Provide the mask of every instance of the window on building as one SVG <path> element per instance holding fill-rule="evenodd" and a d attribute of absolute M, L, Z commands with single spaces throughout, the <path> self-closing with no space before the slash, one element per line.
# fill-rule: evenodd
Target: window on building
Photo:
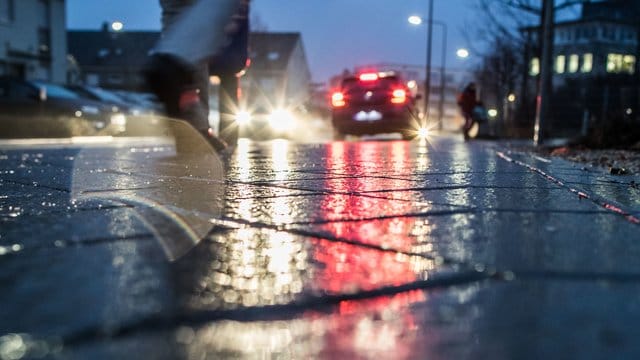
<path fill-rule="evenodd" d="M 608 54 L 607 61 L 607 72 L 612 73 L 622 73 L 633 74 L 635 71 L 635 67 L 636 57 L 632 55 L 615 54 L 611 53 L 613 54 Z"/>
<path fill-rule="evenodd" d="M 588 73 L 592 71 L 593 67 L 593 54 L 589 53 L 585 53 L 582 57 L 582 63 L 581 72 L 586 73 Z"/>
<path fill-rule="evenodd" d="M 558 74 L 561 74 L 565 72 L 566 63 L 566 59 L 565 55 L 558 55 L 556 58 L 556 64 L 555 69 Z"/>
<path fill-rule="evenodd" d="M 0 0 L 0 23 L 9 23 L 13 21 L 14 17 L 14 11 L 13 0 Z"/>
<path fill-rule="evenodd" d="M 569 57 L 568 72 L 572 73 L 576 73 L 578 71 L 579 67 L 579 56 L 576 54 L 571 54 Z"/>
<path fill-rule="evenodd" d="M 540 72 L 540 63 L 539 58 L 532 58 L 530 64 L 529 73 L 531 76 L 535 76 L 539 74 Z"/>

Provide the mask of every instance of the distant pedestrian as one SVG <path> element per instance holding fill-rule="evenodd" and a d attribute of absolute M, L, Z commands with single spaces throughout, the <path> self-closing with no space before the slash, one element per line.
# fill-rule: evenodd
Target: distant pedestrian
<path fill-rule="evenodd" d="M 477 94 L 476 87 L 475 83 L 472 82 L 468 84 L 458 96 L 457 101 L 463 115 L 465 122 L 462 129 L 463 131 L 464 139 L 467 140 L 470 138 L 469 133 L 473 125 L 474 119 L 474 110 L 478 104 Z"/>

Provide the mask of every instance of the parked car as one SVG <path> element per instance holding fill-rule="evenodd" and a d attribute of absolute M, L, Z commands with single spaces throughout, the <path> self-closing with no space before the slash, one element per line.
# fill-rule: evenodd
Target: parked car
<path fill-rule="evenodd" d="M 120 110 L 128 115 L 136 116 L 143 115 L 153 115 L 157 113 L 157 110 L 153 107 L 149 105 L 145 105 L 128 100 L 112 91 L 98 87 L 83 85 L 67 85 L 66 87 L 70 90 L 87 99 L 98 101 L 118 107 Z"/>
<path fill-rule="evenodd" d="M 393 72 L 370 72 L 344 78 L 339 89 L 331 95 L 332 113 L 332 121 L 335 136 L 342 139 L 346 134 L 361 135 L 399 132 L 404 139 L 411 139 L 417 136 L 417 127 L 414 123 L 415 109 L 415 99 L 410 93 L 402 79 Z"/>
<path fill-rule="evenodd" d="M 143 92 L 136 92 L 124 90 L 113 90 L 113 93 L 121 98 L 128 103 L 151 111 L 156 114 L 164 112 L 164 109 L 162 105 L 158 100 L 154 94 Z"/>
<path fill-rule="evenodd" d="M 125 115 L 116 107 L 96 101 L 85 99 L 73 92 L 60 85 L 41 81 L 31 81 L 8 77 L 0 77 L 0 138 L 89 136 L 94 135 L 116 135 L 125 131 L 127 119 Z"/>

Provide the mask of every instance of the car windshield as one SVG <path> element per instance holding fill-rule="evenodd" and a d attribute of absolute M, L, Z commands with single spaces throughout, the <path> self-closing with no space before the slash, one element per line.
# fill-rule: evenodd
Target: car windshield
<path fill-rule="evenodd" d="M 394 77 L 384 77 L 376 80 L 370 81 L 363 81 L 358 78 L 349 78 L 344 80 L 342 84 L 342 88 L 347 92 L 364 90 L 381 89 L 388 89 L 399 86 L 402 86 L 402 84 L 398 78 Z"/>
<path fill-rule="evenodd" d="M 88 91 L 92 93 L 96 96 L 103 101 L 117 103 L 122 103 L 123 99 L 117 95 L 107 90 L 99 88 L 93 87 L 87 87 L 87 91 Z"/>
<path fill-rule="evenodd" d="M 33 83 L 36 87 L 43 88 L 46 90 L 47 97 L 65 99 L 80 99 L 81 97 L 77 94 L 72 91 L 65 88 L 59 85 L 49 83 L 40 81 L 34 81 Z"/>

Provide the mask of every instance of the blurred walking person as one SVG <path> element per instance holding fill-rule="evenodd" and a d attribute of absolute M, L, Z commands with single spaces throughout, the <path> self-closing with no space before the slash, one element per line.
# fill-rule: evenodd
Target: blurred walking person
<path fill-rule="evenodd" d="M 459 106 L 463 115 L 465 121 L 462 129 L 465 141 L 470 138 L 469 132 L 473 126 L 474 120 L 474 110 L 478 104 L 476 86 L 474 82 L 469 83 L 457 97 L 457 103 Z"/>
<path fill-rule="evenodd" d="M 229 121 L 230 111 L 228 105 L 221 109 L 221 127 L 219 135 L 223 138 L 231 132 L 226 138 L 231 145 L 216 137 L 209 125 L 209 98 L 208 91 L 211 62 L 224 63 L 225 56 L 229 49 L 240 50 L 239 56 L 231 56 L 240 66 L 218 66 L 221 70 L 221 78 L 236 83 L 223 88 L 237 89 L 237 79 L 234 74 L 228 77 L 228 72 L 244 67 L 246 60 L 246 49 L 248 33 L 248 0 L 160 0 L 162 11 L 162 36 L 152 52 L 143 74 L 150 89 L 164 105 L 168 116 L 186 121 L 197 130 L 218 150 L 222 150 L 228 146 L 234 146 L 237 139 L 237 130 L 225 128 L 235 125 L 233 121 Z M 237 100 L 236 94 L 231 94 L 230 101 Z"/>

